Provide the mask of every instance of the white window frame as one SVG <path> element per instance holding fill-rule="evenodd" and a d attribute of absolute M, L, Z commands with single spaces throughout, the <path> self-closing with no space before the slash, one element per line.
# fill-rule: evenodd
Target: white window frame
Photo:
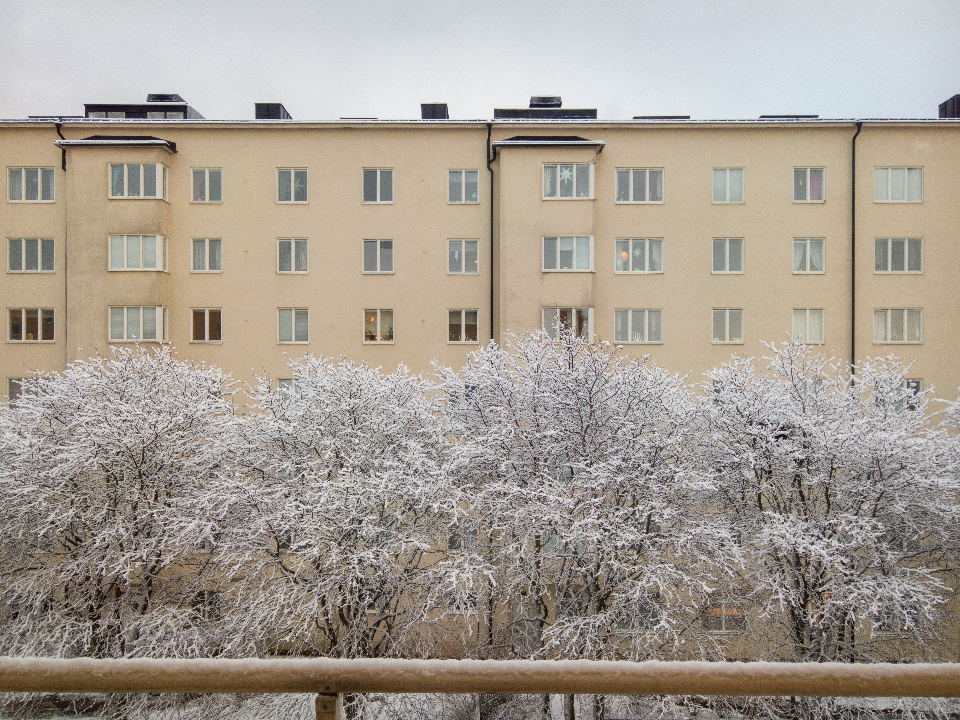
<path fill-rule="evenodd" d="M 191 343 L 196 344 L 222 344 L 222 308 L 191 308 L 190 326 L 191 330 Z M 220 337 L 215 339 L 211 339 L 210 328 L 211 330 L 210 315 L 212 312 L 219 313 L 220 317 Z M 195 322 L 198 313 L 203 313 L 204 325 L 203 338 L 199 339 L 195 336 L 196 327 Z"/>
<path fill-rule="evenodd" d="M 55 257 L 55 244 L 53 238 L 8 238 L 7 248 L 8 252 L 7 272 L 19 274 L 48 274 L 56 272 Z M 31 241 L 37 243 L 37 269 L 26 269 L 27 259 L 27 246 Z M 11 267 L 14 256 L 13 248 L 15 244 L 19 244 L 20 268 Z M 44 260 L 47 255 L 44 250 L 49 248 L 50 267 L 44 267 Z"/>
<path fill-rule="evenodd" d="M 744 274 L 745 270 L 745 242 L 744 238 L 713 238 L 711 244 L 711 270 L 712 274 Z M 736 270 L 730 270 L 730 245 L 732 241 L 736 241 L 740 243 L 740 268 Z M 715 269 L 715 255 L 718 242 L 724 242 L 723 250 L 724 270 L 719 270 Z"/>
<path fill-rule="evenodd" d="M 292 395 L 299 396 L 300 394 L 299 381 L 295 378 L 277 378 L 277 385 L 279 391 L 288 393 Z"/>
<path fill-rule="evenodd" d="M 479 175 L 480 177 L 479 169 L 448 169 L 448 187 L 447 200 L 448 204 L 479 204 L 480 200 Z M 471 173 L 476 175 L 476 184 L 477 190 L 476 199 L 467 199 L 467 173 Z M 458 175 L 460 187 L 459 199 L 454 198 L 455 194 L 453 180 Z"/>
<path fill-rule="evenodd" d="M 797 342 L 804 344 L 817 345 L 824 344 L 826 331 L 825 328 L 825 310 L 822 308 L 794 308 L 792 311 L 792 338 Z M 811 325 L 810 321 L 812 316 L 819 314 L 820 327 L 821 333 L 819 338 L 811 337 L 810 329 Z"/>
<path fill-rule="evenodd" d="M 615 242 L 615 274 L 663 274 L 663 238 L 617 238 Z M 643 243 L 644 269 L 634 269 L 635 249 L 638 243 Z M 659 269 L 650 269 L 654 244 L 659 244 L 660 254 L 659 252 L 660 265 Z M 628 269 L 619 269 L 620 264 L 623 260 L 622 254 L 624 250 L 628 253 L 627 261 Z M 622 243 L 627 243 L 626 251 L 623 247 Z"/>
<path fill-rule="evenodd" d="M 923 344 L 923 308 L 879 308 L 874 310 L 874 321 L 873 344 L 877 345 L 896 344 Z M 903 333 L 904 340 L 892 340 L 892 320 L 895 314 L 901 314 Z M 917 318 L 917 340 L 911 340 L 907 339 L 910 335 L 909 327 L 911 318 Z M 883 337 L 879 337 L 878 331 L 882 330 Z M 883 324 L 882 328 L 877 323 L 882 320 Z"/>
<path fill-rule="evenodd" d="M 663 204 L 664 188 L 664 168 L 615 168 L 615 204 Z M 644 190 L 642 199 L 635 199 L 637 173 L 643 173 L 644 181 Z M 659 174 L 659 198 L 651 198 L 651 174 Z M 625 190 L 628 199 L 621 199 L 621 190 Z M 625 179 L 626 188 L 623 187 Z"/>
<path fill-rule="evenodd" d="M 468 308 L 469 309 L 451 308 L 447 311 L 448 322 L 447 343 L 463 345 L 464 344 L 479 344 L 479 313 L 478 309 Z M 467 339 L 466 335 L 467 321 L 467 313 L 473 313 L 475 317 L 476 337 L 473 339 Z M 460 340 L 455 340 L 450 339 L 450 329 L 453 325 L 452 320 L 455 314 L 459 314 L 459 318 Z"/>
<path fill-rule="evenodd" d="M 13 203 L 55 203 L 55 167 L 7 167 L 7 201 Z M 27 199 L 27 173 L 36 171 L 37 185 L 37 199 Z M 19 174 L 19 197 L 14 197 L 14 182 L 13 177 Z M 50 197 L 44 197 L 44 190 L 49 186 L 50 190 Z M 44 182 L 45 177 L 50 179 L 49 185 Z"/>
<path fill-rule="evenodd" d="M 594 272 L 594 236 L 543 236 L 542 241 L 542 272 Z M 560 268 L 562 249 L 561 251 L 561 242 L 572 239 L 573 243 L 572 256 L 573 268 Z M 582 241 L 586 241 L 588 245 L 588 255 L 589 263 L 588 267 L 577 267 L 579 257 L 578 248 Z M 548 240 L 554 240 L 554 249 L 553 256 L 555 267 L 547 268 L 547 248 Z"/>
<path fill-rule="evenodd" d="M 300 308 L 286 307 L 277 309 L 277 344 L 309 344 L 309 309 L 305 308 Z M 297 337 L 297 318 L 305 317 L 307 325 L 306 336 Z M 289 334 L 290 340 L 281 339 L 281 332 L 287 316 L 289 319 Z M 284 314 L 289 312 L 289 316 Z"/>
<path fill-rule="evenodd" d="M 191 168 L 191 184 L 190 189 L 191 203 L 202 204 L 222 204 L 222 168 Z M 211 187 L 210 178 L 214 173 L 219 177 L 220 198 L 211 199 Z M 202 177 L 202 197 L 198 199 L 195 192 L 198 177 Z"/>
<path fill-rule="evenodd" d="M 825 238 L 794 238 L 792 247 L 793 249 L 793 254 L 791 258 L 791 265 L 793 274 L 825 274 Z M 820 243 L 820 253 L 822 265 L 822 269 L 818 270 L 810 270 L 811 243 Z M 799 244 L 802 244 L 803 250 L 804 268 L 798 269 L 796 266 L 796 254 Z"/>
<path fill-rule="evenodd" d="M 394 204 L 396 193 L 394 173 L 394 168 L 374 168 L 368 167 L 362 169 L 362 181 L 361 190 L 362 204 Z M 376 181 L 376 188 L 375 199 L 367 199 L 366 190 L 366 181 L 367 173 L 375 173 Z M 390 198 L 384 199 L 384 176 L 390 176 Z"/>
<path fill-rule="evenodd" d="M 364 308 L 363 344 L 394 344 L 396 333 L 396 313 L 394 308 Z M 382 333 L 381 323 L 385 313 L 390 313 L 392 324 L 392 333 L 390 339 L 381 339 Z M 371 340 L 367 339 L 366 329 L 368 314 L 375 313 L 376 325 L 376 339 Z"/>
<path fill-rule="evenodd" d="M 593 314 L 594 308 L 590 307 L 564 307 L 554 306 L 554 307 L 542 307 L 542 325 L 543 329 L 549 338 L 553 340 L 558 340 L 557 324 L 550 321 L 555 317 L 559 320 L 560 313 L 566 312 L 573 313 L 574 317 L 586 315 L 586 334 L 581 336 L 589 340 L 593 335 Z"/>
<path fill-rule="evenodd" d="M 223 245 L 222 238 L 192 238 L 191 243 L 191 273 L 222 273 L 223 257 Z M 220 269 L 211 269 L 211 251 L 210 253 L 211 243 L 218 243 L 220 248 Z M 195 250 L 198 243 L 203 243 L 204 253 L 204 268 L 198 269 L 195 264 Z"/>
<path fill-rule="evenodd" d="M 373 275 L 384 275 L 395 274 L 396 260 L 396 247 L 394 239 L 363 239 L 361 259 L 362 263 L 362 274 Z M 376 270 L 370 270 L 366 268 L 366 243 L 376 243 Z M 382 254 L 384 247 L 384 243 L 390 243 L 391 263 L 391 268 L 387 270 L 382 270 L 383 264 Z"/>
<path fill-rule="evenodd" d="M 712 195 L 714 204 L 743 204 L 745 201 L 745 169 L 742 167 L 719 167 L 713 169 L 713 176 Z M 741 199 L 731 199 L 731 172 L 739 172 L 741 181 Z M 718 199 L 718 195 L 716 186 L 718 173 L 723 173 L 724 181 L 724 188 L 723 197 Z"/>
<path fill-rule="evenodd" d="M 107 168 L 108 194 L 109 199 L 132 200 L 150 200 L 157 199 L 167 201 L 168 195 L 168 167 L 162 163 L 109 163 Z M 145 195 L 145 167 L 155 167 L 155 187 L 157 194 L 151 195 Z M 129 195 L 129 168 L 134 166 L 139 166 L 139 195 Z M 122 179 L 123 193 L 114 195 L 113 179 L 115 167 L 123 167 Z"/>
<path fill-rule="evenodd" d="M 276 266 L 278 274 L 308 274 L 309 270 L 309 242 L 307 238 L 278 238 L 277 245 L 277 264 Z M 280 265 L 280 257 L 281 248 L 284 244 L 288 244 L 290 251 L 290 270 L 283 270 Z M 297 248 L 302 245 L 306 258 L 306 266 L 302 269 L 296 268 Z"/>
<path fill-rule="evenodd" d="M 875 253 L 874 274 L 924 274 L 924 245 L 923 238 L 891 238 L 875 238 Z M 896 242 L 903 243 L 903 252 L 904 270 L 893 269 L 893 247 Z M 909 253 L 910 247 L 914 243 L 918 243 L 920 250 L 920 270 L 910 270 L 910 257 Z M 878 269 L 878 261 L 880 257 L 880 243 L 884 243 L 885 247 L 883 252 L 884 262 L 886 269 Z"/>
<path fill-rule="evenodd" d="M 23 343 L 56 343 L 56 328 L 55 311 L 53 308 L 21 307 L 16 308 L 8 308 L 7 317 L 7 342 L 20 344 Z M 26 335 L 26 313 L 32 311 L 37 312 L 37 333 L 40 337 L 33 339 L 26 339 L 23 337 L 17 339 L 13 337 L 13 318 L 15 313 L 19 313 L 21 332 L 22 337 Z M 45 317 L 52 317 L 52 324 L 54 329 L 53 338 L 42 339 L 44 323 Z"/>
<path fill-rule="evenodd" d="M 743 308 L 713 308 L 711 316 L 711 334 L 712 344 L 744 344 L 745 330 L 745 320 Z M 740 312 L 741 338 L 730 339 L 730 317 L 732 312 Z M 714 322 L 714 315 L 719 312 L 724 312 L 724 337 L 719 339 L 713 337 Z"/>
<path fill-rule="evenodd" d="M 542 200 L 594 200 L 594 183 L 595 163 L 584 163 L 559 162 L 555 163 L 543 163 Z M 560 186 L 561 174 L 566 166 L 572 168 L 571 173 L 572 195 L 562 195 Z M 588 187 L 588 195 L 577 195 L 577 179 L 581 172 L 585 171 L 580 169 L 586 167 Z M 547 179 L 549 167 L 555 169 L 556 175 L 555 194 L 548 195 Z"/>
<path fill-rule="evenodd" d="M 454 275 L 479 275 L 480 260 L 479 251 L 480 243 L 478 239 L 448 239 L 447 268 L 447 274 Z M 472 244 L 476 247 L 477 267 L 476 271 L 466 271 L 466 256 L 468 244 Z M 454 251 L 456 246 L 460 246 L 455 250 L 459 254 L 460 270 L 451 270 L 451 263 L 453 259 L 450 252 Z"/>
<path fill-rule="evenodd" d="M 108 235 L 108 271 L 113 272 L 168 272 L 168 244 L 166 236 L 150 234 L 146 235 Z M 152 268 L 143 268 L 143 240 L 148 237 L 155 238 L 158 267 Z M 131 267 L 127 264 L 130 262 L 129 256 L 130 239 L 138 238 L 140 263 L 140 267 Z M 114 257 L 113 251 L 114 241 L 118 238 L 122 238 L 123 245 L 124 267 L 113 267 Z"/>
<path fill-rule="evenodd" d="M 107 316 L 107 327 L 108 339 L 110 343 L 131 342 L 166 342 L 168 325 L 167 320 L 167 308 L 160 306 L 109 306 Z M 130 312 L 135 312 L 139 314 L 139 320 L 140 334 L 143 335 L 143 309 L 153 309 L 156 313 L 156 324 L 157 336 L 149 338 L 142 337 L 134 338 L 128 337 L 128 325 Z M 113 322 L 114 310 L 123 310 L 123 337 L 117 337 L 113 335 Z"/>
<path fill-rule="evenodd" d="M 663 308 L 619 308 L 614 310 L 614 342 L 618 345 L 641 344 L 663 344 Z M 626 327 L 628 340 L 617 339 L 617 318 L 626 316 Z M 643 339 L 634 339 L 634 322 L 637 317 L 634 313 L 642 313 Z M 654 314 L 659 315 L 659 337 L 651 340 L 651 324 Z"/>
<path fill-rule="evenodd" d="M 874 176 L 875 189 L 874 198 L 874 203 L 923 203 L 923 167 L 893 166 L 880 167 L 876 166 Z M 903 198 L 893 198 L 892 178 L 894 171 L 904 171 Z M 910 198 L 910 177 L 913 172 L 919 177 L 919 197 Z M 882 184 L 886 185 L 885 191 L 881 192 Z"/>
<path fill-rule="evenodd" d="M 793 203 L 810 204 L 820 204 L 825 203 L 825 197 L 826 193 L 825 184 L 825 167 L 794 167 L 793 198 Z M 814 171 L 819 171 L 820 175 L 820 180 L 821 198 L 811 198 L 811 184 L 810 180 L 811 176 Z M 798 199 L 798 172 L 802 172 L 804 176 L 802 189 L 804 197 Z"/>
<path fill-rule="evenodd" d="M 713 634 L 731 634 L 746 631 L 746 607 L 743 601 L 723 599 L 718 601 L 710 603 L 703 611 L 701 624 L 706 632 Z M 709 611 L 719 609 L 720 627 L 718 628 L 710 627 L 703 620 L 712 616 Z M 727 618 L 737 618 L 736 622 L 728 627 Z M 741 626 L 733 628 L 734 624 Z M 728 609 L 734 611 L 728 613 Z"/>
<path fill-rule="evenodd" d="M 277 168 L 277 183 L 276 200 L 277 204 L 308 204 L 309 200 L 309 191 L 308 168 L 298 167 L 287 167 L 283 168 Z M 285 198 L 281 197 L 281 174 L 289 173 L 289 197 Z M 297 193 L 297 176 L 302 173 L 303 183 L 303 199 L 296 199 Z"/>

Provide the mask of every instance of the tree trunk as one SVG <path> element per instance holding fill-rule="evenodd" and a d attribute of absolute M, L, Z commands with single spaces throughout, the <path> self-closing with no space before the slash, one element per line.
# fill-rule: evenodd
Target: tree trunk
<path fill-rule="evenodd" d="M 575 720 L 575 695 L 571 694 L 563 695 L 563 720 Z"/>

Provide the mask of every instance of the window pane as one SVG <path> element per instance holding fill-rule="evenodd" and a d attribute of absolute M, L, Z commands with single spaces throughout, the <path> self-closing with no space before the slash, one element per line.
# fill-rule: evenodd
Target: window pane
<path fill-rule="evenodd" d="M 207 269 L 206 264 L 206 240 L 202 239 L 193 239 L 192 244 L 192 267 L 193 271 L 203 271 Z"/>
<path fill-rule="evenodd" d="M 590 165 L 576 165 L 576 196 L 579 198 L 590 198 Z"/>
<path fill-rule="evenodd" d="M 462 171 L 449 171 L 448 176 L 448 201 L 452 203 L 458 203 L 463 201 L 463 175 Z"/>
<path fill-rule="evenodd" d="M 810 183 L 809 193 L 811 201 L 823 201 L 824 197 L 823 186 L 823 178 L 824 168 L 811 168 L 809 181 Z"/>
<path fill-rule="evenodd" d="M 479 270 L 478 253 L 479 241 L 465 241 L 465 251 L 464 272 L 469 273 L 478 274 Z"/>
<path fill-rule="evenodd" d="M 713 259 L 712 264 L 713 272 L 724 272 L 726 269 L 726 240 L 722 239 L 713 239 Z"/>
<path fill-rule="evenodd" d="M 208 171 L 209 181 L 209 187 L 208 200 L 211 202 L 222 202 L 222 171 L 219 169 L 212 169 Z"/>
<path fill-rule="evenodd" d="M 141 339 L 141 330 L 140 323 L 141 319 L 140 312 L 141 308 L 136 307 L 127 308 L 126 327 L 126 339 L 130 340 Z"/>
<path fill-rule="evenodd" d="M 904 339 L 904 311 L 899 309 L 895 309 L 890 311 L 890 325 L 889 329 L 890 335 L 890 341 L 895 342 L 902 342 Z"/>
<path fill-rule="evenodd" d="M 40 339 L 48 341 L 54 340 L 54 311 L 51 309 L 46 309 L 41 311 L 42 318 L 41 333 L 41 337 Z"/>
<path fill-rule="evenodd" d="M 630 270 L 630 240 L 616 240 L 616 272 L 626 272 Z"/>
<path fill-rule="evenodd" d="M 726 311 L 714 309 L 712 316 L 712 326 L 713 342 L 722 342 L 726 340 Z"/>
<path fill-rule="evenodd" d="M 22 170 L 19 168 L 10 168 L 8 173 L 9 181 L 9 186 L 8 196 L 10 200 L 23 200 L 23 189 Z"/>
<path fill-rule="evenodd" d="M 124 165 L 120 164 L 111 165 L 111 195 L 115 197 L 119 197 L 124 195 Z"/>
<path fill-rule="evenodd" d="M 616 201 L 621 202 L 625 202 L 630 200 L 629 186 L 630 170 L 616 170 Z"/>
<path fill-rule="evenodd" d="M 888 255 L 888 241 L 885 239 L 875 239 L 875 271 L 880 272 L 886 272 L 889 270 Z"/>
<path fill-rule="evenodd" d="M 126 164 L 127 184 L 127 197 L 140 197 L 140 184 L 141 166 L 138 164 Z"/>
<path fill-rule="evenodd" d="M 574 173 L 574 165 L 559 165 L 559 197 L 564 198 L 573 197 Z"/>
<path fill-rule="evenodd" d="M 448 341 L 453 342 L 461 342 L 462 329 L 461 325 L 462 313 L 460 310 L 452 310 L 448 312 Z"/>
<path fill-rule="evenodd" d="M 620 343 L 628 342 L 629 334 L 628 326 L 629 310 L 615 310 L 615 342 Z"/>
<path fill-rule="evenodd" d="M 29 238 L 24 240 L 24 269 L 27 271 L 37 271 L 39 268 L 39 253 L 38 240 L 34 238 Z"/>
<path fill-rule="evenodd" d="M 663 241 L 658 239 L 652 239 L 647 241 L 649 249 L 649 257 L 648 270 L 651 272 L 661 272 L 663 268 L 663 260 L 662 255 L 663 249 Z"/>
<path fill-rule="evenodd" d="M 42 195 L 41 200 L 50 201 L 54 200 L 54 170 L 51 168 L 45 168 L 41 170 L 42 178 Z"/>
<path fill-rule="evenodd" d="M 807 340 L 806 314 L 806 310 L 800 309 L 794 309 L 792 313 L 792 333 L 794 339 L 802 342 Z"/>
<path fill-rule="evenodd" d="M 544 165 L 544 188 L 543 192 L 544 196 L 550 198 L 557 197 L 557 165 Z"/>
<path fill-rule="evenodd" d="M 127 252 L 126 269 L 137 269 L 141 268 L 141 260 L 140 256 L 141 240 L 140 236 L 126 236 L 126 242 Z"/>
<path fill-rule="evenodd" d="M 890 271 L 903 272 L 905 269 L 905 239 L 890 239 L 890 246 L 891 250 L 890 255 Z"/>
<path fill-rule="evenodd" d="M 125 248 L 126 238 L 123 236 L 110 236 L 110 243 L 111 248 L 110 257 L 110 269 L 125 269 Z"/>
<path fill-rule="evenodd" d="M 478 202 L 479 198 L 479 187 L 478 185 L 479 171 L 465 171 L 465 185 L 464 196 L 465 202 L 472 203 Z"/>
<path fill-rule="evenodd" d="M 41 242 L 41 269 L 44 271 L 54 271 L 54 243 L 53 239 L 43 239 Z"/>
<path fill-rule="evenodd" d="M 888 179 L 889 175 L 888 168 L 875 168 L 875 202 L 886 202 L 888 199 Z"/>
<path fill-rule="evenodd" d="M 577 308 L 575 311 L 575 326 L 577 335 L 582 338 L 589 338 L 589 309 L 585 308 Z"/>
<path fill-rule="evenodd" d="M 646 241 L 642 239 L 635 239 L 630 241 L 632 246 L 631 263 L 631 270 L 638 272 L 642 272 L 646 271 Z"/>
<path fill-rule="evenodd" d="M 393 310 L 380 310 L 380 341 L 387 342 L 392 342 L 394 339 L 394 329 Z"/>
<path fill-rule="evenodd" d="M 199 169 L 194 169 L 192 175 L 192 201 L 199 202 L 205 201 L 206 197 L 206 174 L 205 170 Z"/>
<path fill-rule="evenodd" d="M 208 311 L 208 339 L 211 341 L 221 341 L 221 310 L 217 309 L 212 309 Z"/>
<path fill-rule="evenodd" d="M 794 168 L 794 201 L 803 201 L 807 200 L 807 168 Z"/>
<path fill-rule="evenodd" d="M 558 336 L 559 317 L 557 308 L 544 308 L 543 313 L 543 327 L 549 338 L 556 339 Z"/>
<path fill-rule="evenodd" d="M 906 310 L 907 320 L 907 342 L 920 342 L 922 330 L 922 311 L 918 310 Z"/>
<path fill-rule="evenodd" d="M 886 330 L 887 310 L 876 310 L 874 313 L 874 342 L 886 342 Z"/>
<path fill-rule="evenodd" d="M 39 168 L 26 168 L 24 171 L 26 181 L 25 186 L 26 190 L 25 195 L 25 200 L 39 200 Z"/>
<path fill-rule="evenodd" d="M 294 311 L 294 319 L 295 325 L 294 332 L 296 342 L 307 342 L 309 338 L 309 318 L 307 309 L 299 309 Z"/>
<path fill-rule="evenodd" d="M 307 202 L 307 171 L 305 170 L 293 170 L 293 194 L 295 202 Z"/>
<path fill-rule="evenodd" d="M 380 240 L 380 272 L 393 272 L 394 269 L 393 240 Z"/>
<path fill-rule="evenodd" d="M 907 168 L 907 179 L 906 200 L 916 202 L 922 200 L 922 168 Z"/>
<path fill-rule="evenodd" d="M 646 314 L 644 310 L 633 310 L 631 313 L 631 341 L 636 342 L 641 342 L 645 341 L 646 318 L 645 317 Z"/>
<path fill-rule="evenodd" d="M 148 340 L 159 340 L 157 332 L 157 307 L 142 307 L 143 319 L 143 339 Z"/>
<path fill-rule="evenodd" d="M 157 240 L 156 236 L 143 236 L 143 269 L 158 269 L 157 260 Z"/>
<path fill-rule="evenodd" d="M 713 202 L 726 202 L 727 171 L 724 169 L 713 169 Z"/>
<path fill-rule="evenodd" d="M 464 313 L 464 341 L 469 342 L 478 342 L 478 311 L 472 310 L 466 310 Z"/>
<path fill-rule="evenodd" d="M 561 237 L 558 239 L 559 245 L 559 270 L 569 270 L 573 269 L 574 253 L 574 237 Z"/>
<path fill-rule="evenodd" d="M 649 201 L 654 202 L 663 202 L 663 170 L 650 170 L 648 175 L 649 181 Z"/>
<path fill-rule="evenodd" d="M 292 200 L 292 170 L 278 170 L 278 201 L 283 202 L 288 202 Z"/>
<path fill-rule="evenodd" d="M 222 250 L 221 246 L 222 242 L 220 239 L 211 239 L 208 241 L 209 245 L 209 270 L 222 271 Z"/>
<path fill-rule="evenodd" d="M 194 309 L 192 312 L 192 341 L 202 341 L 206 340 L 206 311 L 201 309 Z"/>
<path fill-rule="evenodd" d="M 12 340 L 22 340 L 22 310 L 18 309 L 8 309 L 9 323 L 9 338 Z"/>
<path fill-rule="evenodd" d="M 730 272 L 743 272 L 743 239 L 729 239 L 728 268 Z"/>
<path fill-rule="evenodd" d="M 648 342 L 662 342 L 662 311 L 658 310 L 647 310 L 648 320 L 648 329 L 649 327 L 648 338 Z"/>
<path fill-rule="evenodd" d="M 278 272 L 292 272 L 292 261 L 291 240 L 281 240 L 278 244 Z"/>
<path fill-rule="evenodd" d="M 375 342 L 378 336 L 377 331 L 377 310 L 373 309 L 368 309 L 364 311 L 364 341 L 369 342 Z"/>
<path fill-rule="evenodd" d="M 819 239 L 809 240 L 809 272 L 824 272 L 823 240 Z"/>
<path fill-rule="evenodd" d="M 155 164 L 148 164 L 143 166 L 144 186 L 144 197 L 154 197 L 158 196 L 157 187 L 157 171 L 159 166 Z"/>
<path fill-rule="evenodd" d="M 8 241 L 9 252 L 8 253 L 8 270 L 18 272 L 23 270 L 22 245 L 22 240 L 18 238 L 13 238 Z"/>
<path fill-rule="evenodd" d="M 280 309 L 278 312 L 278 338 L 279 342 L 292 342 L 293 338 L 293 310 L 289 309 Z"/>
<path fill-rule="evenodd" d="M 743 315 L 742 310 L 736 309 L 738 310 L 729 310 L 729 341 L 734 342 L 741 342 L 743 339 L 743 333 L 742 329 L 743 325 Z"/>
<path fill-rule="evenodd" d="M 901 202 L 906 199 L 906 168 L 890 168 L 890 201 Z"/>
<path fill-rule="evenodd" d="M 389 169 L 384 169 L 379 171 L 380 179 L 380 195 L 379 200 L 382 202 L 393 202 L 393 170 Z"/>
<path fill-rule="evenodd" d="M 544 270 L 557 270 L 557 237 L 545 237 L 543 241 L 543 266 Z"/>
<path fill-rule="evenodd" d="M 729 169 L 729 200 L 732 202 L 742 202 L 744 198 L 744 169 Z"/>
<path fill-rule="evenodd" d="M 24 339 L 28 341 L 34 341 L 39 339 L 39 311 L 36 309 L 24 309 L 24 314 L 25 334 Z"/>
<path fill-rule="evenodd" d="M 590 270 L 590 237 L 578 237 L 576 240 L 576 268 L 579 270 Z"/>
<path fill-rule="evenodd" d="M 123 339 L 124 333 L 124 308 L 120 307 L 112 307 L 110 310 L 110 340 L 118 340 Z"/>
<path fill-rule="evenodd" d="M 448 273 L 459 273 L 463 272 L 463 264 L 464 260 L 463 253 L 463 241 L 448 241 Z"/>
<path fill-rule="evenodd" d="M 377 202 L 377 171 L 374 169 L 365 169 L 363 172 L 363 202 Z"/>
<path fill-rule="evenodd" d="M 294 269 L 298 272 L 307 272 L 308 268 L 308 245 L 307 240 L 296 240 L 294 244 L 295 246 Z"/>
<path fill-rule="evenodd" d="M 632 171 L 633 179 L 633 195 L 632 197 L 633 201 L 642 202 L 647 201 L 647 171 L 638 169 Z"/>
<path fill-rule="evenodd" d="M 807 251 L 807 240 L 794 240 L 793 249 L 793 272 L 807 272 L 807 261 L 806 257 Z"/>
<path fill-rule="evenodd" d="M 363 266 L 364 272 L 377 272 L 377 240 L 365 240 L 363 243 Z"/>
<path fill-rule="evenodd" d="M 810 309 L 808 315 L 808 334 L 807 341 L 813 343 L 822 343 L 824 340 L 824 310 L 820 309 Z"/>
<path fill-rule="evenodd" d="M 908 265 L 907 270 L 911 272 L 918 272 L 922 271 L 922 239 L 907 239 L 908 247 Z"/>

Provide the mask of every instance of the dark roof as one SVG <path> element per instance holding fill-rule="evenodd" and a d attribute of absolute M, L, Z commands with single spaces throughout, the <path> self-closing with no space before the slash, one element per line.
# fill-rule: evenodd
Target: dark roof
<path fill-rule="evenodd" d="M 597 147 L 601 149 L 606 145 L 604 141 L 586 139 L 578 136 L 557 136 L 520 135 L 502 140 L 492 142 L 493 146 L 584 146 Z"/>
<path fill-rule="evenodd" d="M 533 107 L 531 108 L 505 109 L 494 109 L 494 119 L 597 119 L 597 109 L 568 109 L 553 107 Z"/>
<path fill-rule="evenodd" d="M 163 147 L 173 153 L 177 152 L 175 142 L 151 136 L 105 135 L 95 135 L 79 140 L 59 140 L 53 143 L 59 147 L 82 146 L 116 146 L 139 147 Z"/>

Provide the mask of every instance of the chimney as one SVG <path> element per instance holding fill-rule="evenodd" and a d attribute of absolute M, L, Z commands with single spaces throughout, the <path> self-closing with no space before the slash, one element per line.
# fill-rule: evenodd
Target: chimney
<path fill-rule="evenodd" d="M 428 120 L 445 120 L 449 119 L 448 107 L 446 103 L 421 103 L 421 119 Z"/>
<path fill-rule="evenodd" d="M 255 119 L 260 120 L 288 120 L 293 119 L 281 103 L 255 103 Z"/>
<path fill-rule="evenodd" d="M 960 119 L 960 93 L 947 100 L 939 105 L 939 118 L 944 119 Z"/>

